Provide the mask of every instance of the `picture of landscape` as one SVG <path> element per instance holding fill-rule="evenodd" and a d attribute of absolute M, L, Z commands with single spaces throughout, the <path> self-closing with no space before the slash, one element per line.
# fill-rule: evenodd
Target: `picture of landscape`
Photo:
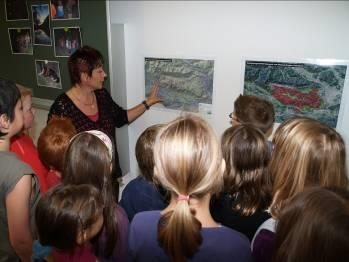
<path fill-rule="evenodd" d="M 335 128 L 337 124 L 338 116 L 347 69 L 347 65 L 324 65 L 309 63 L 294 63 L 245 60 L 244 87 L 244 95 L 255 95 L 266 99 L 273 103 L 275 110 L 275 116 L 276 122 L 280 123 L 293 116 L 303 116 L 315 119 L 331 127 Z"/>
<path fill-rule="evenodd" d="M 32 5 L 33 28 L 34 34 L 34 45 L 52 45 L 50 29 L 49 5 L 47 4 L 38 4 L 36 5 Z"/>

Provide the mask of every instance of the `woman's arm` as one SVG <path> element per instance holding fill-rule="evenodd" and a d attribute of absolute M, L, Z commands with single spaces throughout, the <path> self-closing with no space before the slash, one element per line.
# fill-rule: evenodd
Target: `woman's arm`
<path fill-rule="evenodd" d="M 31 261 L 32 247 L 33 241 L 30 226 L 30 199 L 31 193 L 32 179 L 31 175 L 24 175 L 18 182 L 11 192 L 7 194 L 6 199 L 6 207 L 8 224 L 9 232 L 9 239 L 12 246 L 18 256 L 20 257 L 21 261 Z"/>
<path fill-rule="evenodd" d="M 128 110 L 127 111 L 128 122 L 130 123 L 132 122 L 145 112 L 147 110 L 146 105 L 143 104 L 143 102 L 138 105 Z M 161 100 L 157 95 L 159 87 L 157 82 L 154 82 L 151 89 L 151 93 L 149 97 L 145 100 L 146 103 L 149 107 L 161 101 Z"/>

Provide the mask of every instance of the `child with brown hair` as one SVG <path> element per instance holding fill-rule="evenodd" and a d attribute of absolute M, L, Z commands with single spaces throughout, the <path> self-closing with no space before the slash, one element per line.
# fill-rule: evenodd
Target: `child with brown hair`
<path fill-rule="evenodd" d="M 20 92 L 13 81 L 0 79 L 0 261 L 31 261 L 33 240 L 33 224 L 34 210 L 40 195 L 40 189 L 38 180 L 30 166 L 21 161 L 13 152 L 10 152 L 10 139 L 23 129 L 23 112 Z"/>
<path fill-rule="evenodd" d="M 263 133 L 258 129 L 246 124 L 240 124 L 229 128 L 224 132 L 221 141 L 223 157 L 226 163 L 225 178 L 225 187 L 224 192 L 220 194 L 218 198 L 212 201 L 211 209 L 213 217 L 215 220 L 246 235 L 251 241 L 259 226 L 270 217 L 269 213 L 266 211 L 270 204 L 271 198 L 271 180 L 270 180 L 267 167 L 269 162 L 270 156 L 267 142 Z"/>
<path fill-rule="evenodd" d="M 102 230 L 96 237 L 91 240 L 94 254 L 102 261 L 123 261 L 127 260 L 127 243 L 129 223 L 125 212 L 115 201 L 111 179 L 111 174 L 113 166 L 113 160 L 114 154 L 112 140 L 104 133 L 97 130 L 90 130 L 75 135 L 71 140 L 65 154 L 64 168 L 62 174 L 62 183 L 65 185 L 72 185 L 87 184 L 92 185 L 98 189 L 103 199 L 103 215 L 104 221 Z"/>
<path fill-rule="evenodd" d="M 28 131 L 33 125 L 35 111 L 32 107 L 32 91 L 28 88 L 18 84 L 16 84 L 21 94 L 24 122 L 22 131 L 11 139 L 10 151 L 14 152 L 22 161 L 30 165 L 37 176 L 39 181 L 41 192 L 46 192 L 47 188 L 46 182 L 46 178 L 48 171 L 46 167 L 42 163 L 39 157 L 37 149 L 33 142 L 33 139 L 29 136 Z"/>
<path fill-rule="evenodd" d="M 280 214 L 276 229 L 275 240 L 274 262 L 310 262 L 314 261 L 319 262 L 345 262 L 349 261 L 349 255 L 348 251 L 349 243 L 349 194 L 348 190 L 339 188 L 326 188 L 316 187 L 307 190 L 295 196 L 283 209 Z"/>
<path fill-rule="evenodd" d="M 171 195 L 170 204 L 163 210 L 141 212 L 135 215 L 130 227 L 129 246 L 131 258 L 135 261 L 185 261 L 189 259 L 193 261 L 229 261 L 233 259 L 240 262 L 252 261 L 250 248 L 248 239 L 241 234 L 214 221 L 209 210 L 210 195 L 218 193 L 223 185 L 223 174 L 225 167 L 218 141 L 213 131 L 203 119 L 193 116 L 187 116 L 175 119 L 161 129 L 156 138 L 154 149 L 154 175 L 161 185 L 169 191 Z"/>
<path fill-rule="evenodd" d="M 95 187 L 86 184 L 80 185 L 63 185 L 61 184 L 51 189 L 40 199 L 35 212 L 36 224 L 38 232 L 40 243 L 44 245 L 48 245 L 54 247 L 53 254 L 54 261 L 74 261 L 95 262 L 96 258 L 91 251 L 92 248 L 88 241 L 96 236 L 102 228 L 103 224 L 103 199 L 99 191 Z"/>
<path fill-rule="evenodd" d="M 135 151 L 140 173 L 138 177 L 128 183 L 123 192 L 120 204 L 125 210 L 131 222 L 136 213 L 151 210 L 157 210 L 165 208 L 166 204 L 166 191 L 159 185 L 155 184 L 153 178 L 154 162 L 153 149 L 157 133 L 163 125 L 154 125 L 147 128 L 139 137 L 136 143 L 136 147 Z"/>
<path fill-rule="evenodd" d="M 274 107 L 272 103 L 262 98 L 256 96 L 248 95 L 241 95 L 234 101 L 234 112 L 229 115 L 230 116 L 232 125 L 234 125 L 237 123 L 243 123 L 252 125 L 254 127 L 260 129 L 267 137 L 271 133 L 275 117 Z"/>
<path fill-rule="evenodd" d="M 276 131 L 273 140 L 274 148 L 269 167 L 271 178 L 273 182 L 272 195 L 272 202 L 270 207 L 270 211 L 272 218 L 264 222 L 257 231 L 252 244 L 253 255 L 256 261 L 270 261 L 273 247 L 273 242 L 275 229 L 275 225 L 279 218 L 282 210 L 294 196 L 302 192 L 307 188 L 311 186 L 324 186 L 348 188 L 348 180 L 345 161 L 345 145 L 341 136 L 333 129 L 319 122 L 309 118 L 297 117 L 288 120 L 281 124 Z"/>
<path fill-rule="evenodd" d="M 61 176 L 63 169 L 63 165 L 65 152 L 67 148 L 72 137 L 77 133 L 75 128 L 72 122 L 69 118 L 59 117 L 53 117 L 48 123 L 46 127 L 42 130 L 38 139 L 38 150 L 39 156 L 42 161 L 49 169 L 46 178 L 46 184 L 48 189 L 60 183 L 61 181 Z"/>

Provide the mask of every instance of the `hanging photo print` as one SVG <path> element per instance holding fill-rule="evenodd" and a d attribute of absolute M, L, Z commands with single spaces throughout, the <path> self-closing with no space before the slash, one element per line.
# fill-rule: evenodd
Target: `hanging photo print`
<path fill-rule="evenodd" d="M 34 45 L 52 45 L 50 29 L 50 24 L 49 5 L 47 4 L 39 4 L 35 5 L 31 5 L 33 21 L 34 41 Z"/>
<path fill-rule="evenodd" d="M 60 72 L 59 66 L 59 62 L 55 61 L 41 60 L 35 60 L 36 73 L 37 83 L 38 86 L 44 86 L 53 88 L 57 88 L 62 89 Z"/>
<path fill-rule="evenodd" d="M 33 53 L 33 46 L 32 42 L 31 29 L 28 27 L 25 27 L 21 28 L 8 28 L 9 39 L 10 43 L 12 54 L 27 54 L 32 55 Z"/>
<path fill-rule="evenodd" d="M 80 0 L 50 0 L 51 12 L 51 16 L 52 20 L 63 20 L 78 19 L 80 18 L 79 1 Z"/>
<path fill-rule="evenodd" d="M 53 28 L 54 36 L 54 42 L 55 56 L 58 57 L 68 57 L 78 49 L 82 46 L 82 42 L 81 38 L 80 27 L 64 27 L 60 28 Z"/>
<path fill-rule="evenodd" d="M 26 20 L 29 20 L 27 4 L 27 1 L 25 0 L 5 0 L 4 3 L 5 3 L 5 7 L 6 21 Z"/>

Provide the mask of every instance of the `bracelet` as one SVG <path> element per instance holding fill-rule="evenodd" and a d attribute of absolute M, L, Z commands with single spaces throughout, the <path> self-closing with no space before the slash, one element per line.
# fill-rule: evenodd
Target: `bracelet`
<path fill-rule="evenodd" d="M 146 100 L 143 100 L 142 103 L 145 107 L 146 110 L 149 110 L 150 106 L 147 104 Z"/>

